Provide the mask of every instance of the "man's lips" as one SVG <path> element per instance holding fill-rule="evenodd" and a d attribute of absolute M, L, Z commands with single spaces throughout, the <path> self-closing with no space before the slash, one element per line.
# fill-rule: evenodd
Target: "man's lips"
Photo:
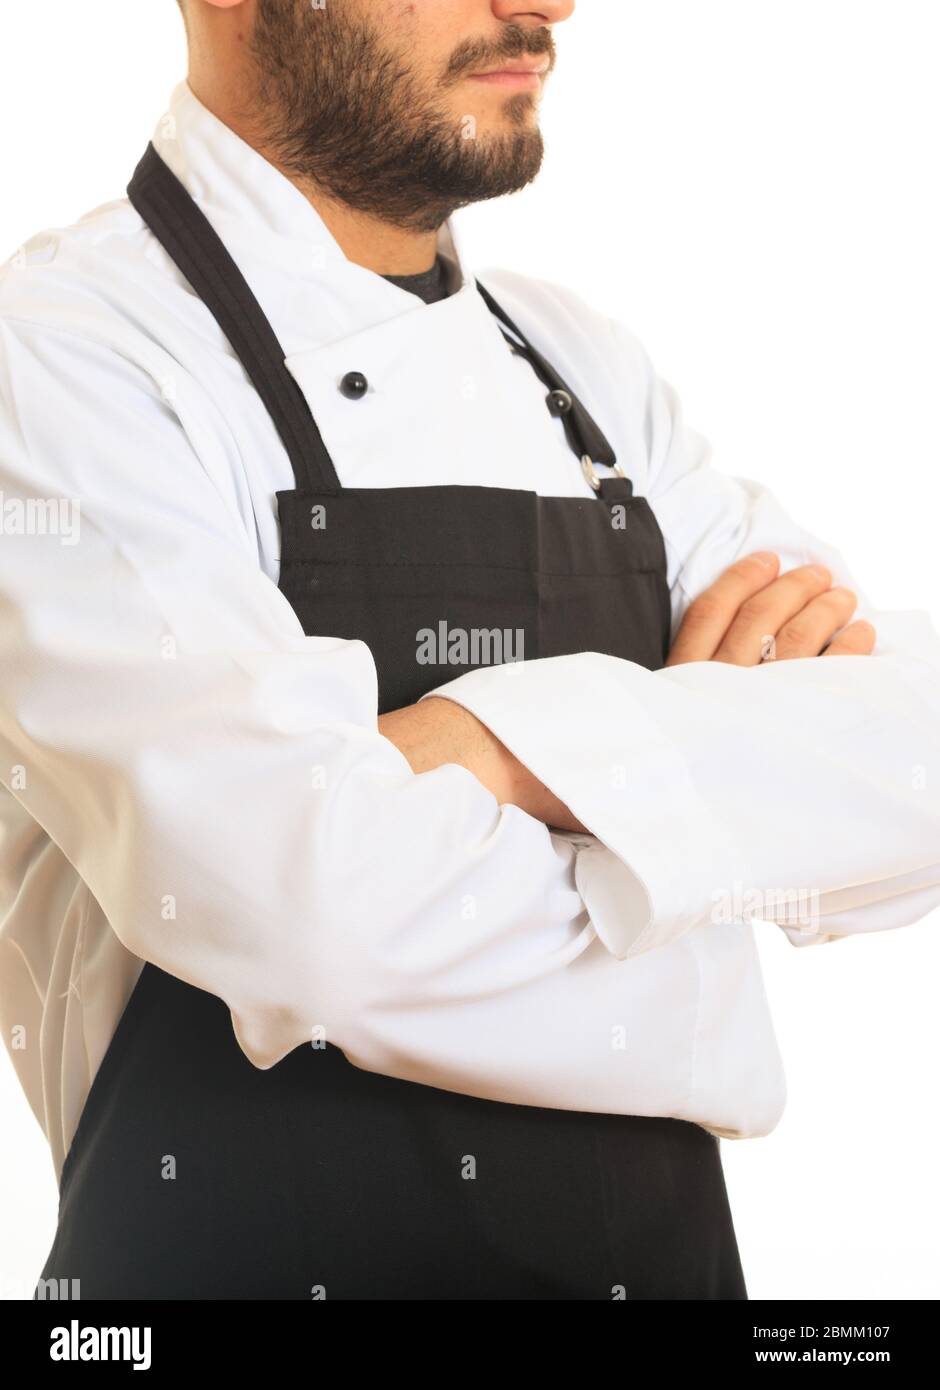
<path fill-rule="evenodd" d="M 552 61 L 547 55 L 536 60 L 515 60 L 499 68 L 471 75 L 471 80 L 490 85 L 514 87 L 518 89 L 536 90 L 540 87 L 542 79 L 548 72 Z"/>

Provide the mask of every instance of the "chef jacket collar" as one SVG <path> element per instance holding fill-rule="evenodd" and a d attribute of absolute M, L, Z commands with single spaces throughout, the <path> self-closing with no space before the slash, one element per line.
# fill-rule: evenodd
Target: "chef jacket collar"
<path fill-rule="evenodd" d="M 197 202 L 286 336 L 283 343 L 288 354 L 310 344 L 312 336 L 323 344 L 404 314 L 418 312 L 430 313 L 448 303 L 416 305 L 414 296 L 372 271 L 350 261 L 310 201 L 285 175 L 207 109 L 184 80 L 174 89 L 169 106 L 152 137 L 155 148 Z M 453 219 L 446 220 L 438 235 L 438 252 L 446 259 L 453 296 L 478 296 Z M 309 317 L 292 338 L 290 327 L 287 299 L 298 308 L 306 301 L 305 289 L 319 288 L 322 313 L 318 331 L 313 331 Z M 265 303 L 265 289 L 277 302 L 276 283 L 291 286 L 282 305 Z"/>

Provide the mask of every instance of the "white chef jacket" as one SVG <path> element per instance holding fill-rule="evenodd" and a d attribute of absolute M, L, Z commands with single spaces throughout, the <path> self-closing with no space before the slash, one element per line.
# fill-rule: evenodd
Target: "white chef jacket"
<path fill-rule="evenodd" d="M 458 765 L 418 776 L 377 729 L 377 671 L 365 643 L 306 635 L 278 584 L 277 490 L 296 485 L 280 438 L 220 330 L 128 202 L 121 198 L 68 227 L 32 239 L 0 277 L 0 591 L 3 616 L 0 643 L 0 1025 L 58 1174 L 91 1083 L 145 960 L 225 1000 L 239 1045 L 255 1066 L 268 1069 L 321 1028 L 357 1067 L 508 1103 L 686 1118 L 724 1137 L 765 1135 L 781 1117 L 786 1089 L 753 934 L 777 925 L 797 947 L 914 922 L 940 903 L 940 778 L 920 775 L 940 762 L 940 641 L 926 614 L 875 611 L 838 553 L 795 523 L 765 487 L 715 471 L 707 442 L 685 425 L 677 396 L 630 331 L 559 286 L 500 271 L 480 277 L 594 413 L 664 532 L 675 629 L 690 600 L 737 558 L 760 547 L 780 553 L 784 569 L 818 559 L 859 592 L 879 635 L 875 654 L 739 666 L 708 662 L 655 671 L 593 652 L 480 669 L 443 682 L 438 692 L 470 708 L 588 826 L 589 835 L 561 835 L 494 797 Z M 346 487 L 469 484 L 590 498 L 590 490 L 529 364 L 511 354 L 475 286 L 453 224 L 440 233 L 457 292 L 434 306 L 349 261 L 301 192 L 203 107 L 184 82 L 153 140 L 220 234 L 270 319 Z M 775 893 L 810 892 L 819 916 L 801 926 Z M 369 378 L 368 395 L 352 403 L 336 387 L 354 369 Z M 45 532 L 26 500 L 51 499 Z"/>

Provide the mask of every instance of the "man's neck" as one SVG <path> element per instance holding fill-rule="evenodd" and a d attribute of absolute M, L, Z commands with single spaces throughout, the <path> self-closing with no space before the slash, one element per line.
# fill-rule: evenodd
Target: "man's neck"
<path fill-rule="evenodd" d="M 327 198 L 313 186 L 293 177 L 294 183 L 312 205 L 329 231 L 350 261 L 382 275 L 413 275 L 428 271 L 433 267 L 437 253 L 437 233 L 413 231 L 401 228 Z M 269 154 L 262 150 L 262 154 L 278 167 Z"/>
<path fill-rule="evenodd" d="M 437 232 L 408 230 L 359 211 L 328 197 L 311 181 L 298 178 L 280 165 L 274 153 L 252 132 L 251 123 L 239 115 L 234 100 L 228 100 L 224 89 L 216 89 L 212 84 L 196 82 L 191 71 L 188 81 L 190 88 L 204 106 L 292 182 L 312 205 L 349 261 L 382 275 L 413 275 L 428 271 L 433 267 L 437 252 Z"/>

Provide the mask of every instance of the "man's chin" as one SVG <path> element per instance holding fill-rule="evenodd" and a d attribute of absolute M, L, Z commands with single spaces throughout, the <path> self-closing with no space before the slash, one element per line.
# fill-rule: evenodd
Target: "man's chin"
<path fill-rule="evenodd" d="M 478 140 L 470 158 L 470 165 L 480 200 L 516 192 L 530 184 L 540 171 L 544 154 L 544 143 L 539 128 L 537 123 L 527 130 L 512 126 L 496 131 L 487 138 Z"/>

